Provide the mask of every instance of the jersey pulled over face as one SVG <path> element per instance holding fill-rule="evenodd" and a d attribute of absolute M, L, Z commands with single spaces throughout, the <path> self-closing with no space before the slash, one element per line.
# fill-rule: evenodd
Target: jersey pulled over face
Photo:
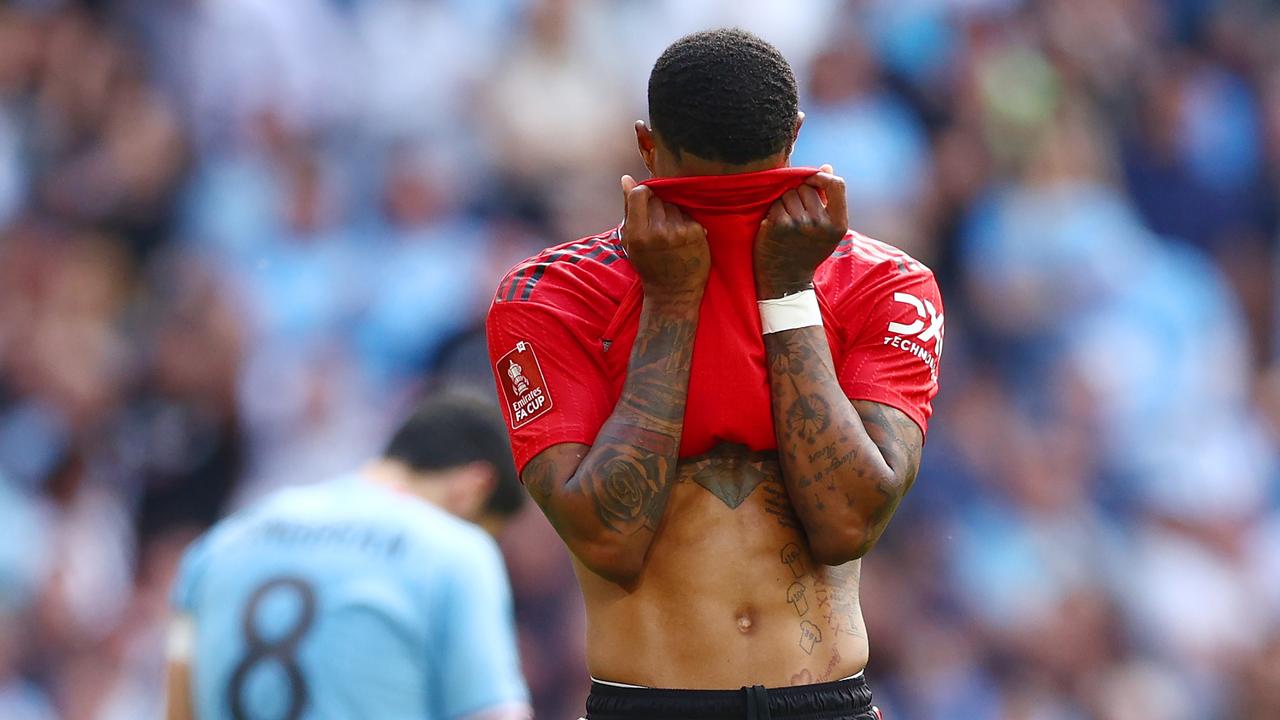
<path fill-rule="evenodd" d="M 352 478 L 285 491 L 218 524 L 186 552 L 173 592 L 174 609 L 195 622 L 195 643 L 191 653 L 193 704 L 198 718 L 454 718 L 528 700 L 517 654 L 509 585 L 498 549 L 487 533 L 425 503 Z"/>
<path fill-rule="evenodd" d="M 548 249 L 515 267 L 501 282 L 487 318 L 489 350 L 518 468 L 549 446 L 566 442 L 592 444 L 621 394 L 643 299 L 640 280 L 626 258 L 617 229 Z M 815 171 L 806 167 L 785 169 L 703 178 L 668 178 L 647 181 L 657 196 L 680 207 L 706 228 L 713 264 L 700 309 L 680 453 L 682 458 L 699 455 L 726 441 L 758 451 L 775 449 L 765 352 L 756 300 L 752 263 L 753 241 L 771 203 Z M 925 431 L 931 412 L 943 342 L 944 314 L 938 289 L 931 270 L 895 248 L 851 231 L 815 273 L 814 283 L 839 382 L 849 399 L 881 403 L 900 409 Z"/>

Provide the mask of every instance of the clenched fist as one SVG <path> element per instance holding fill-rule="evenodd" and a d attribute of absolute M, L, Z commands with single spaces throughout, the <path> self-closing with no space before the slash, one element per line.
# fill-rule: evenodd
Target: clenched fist
<path fill-rule="evenodd" d="M 758 232 L 754 249 L 754 268 L 758 299 L 776 298 L 808 288 L 818 266 L 831 255 L 848 230 L 848 220 L 844 179 L 833 174 L 831 166 L 824 165 L 821 171 L 810 177 L 800 186 L 786 193 L 774 203 Z"/>
<path fill-rule="evenodd" d="M 657 198 L 649 187 L 640 185 L 630 175 L 620 178 L 625 199 L 625 217 L 621 232 L 621 240 L 628 258 L 640 277 L 647 298 L 689 301 L 700 300 L 710 269 L 710 256 L 704 227 L 683 214 L 680 209 Z"/>

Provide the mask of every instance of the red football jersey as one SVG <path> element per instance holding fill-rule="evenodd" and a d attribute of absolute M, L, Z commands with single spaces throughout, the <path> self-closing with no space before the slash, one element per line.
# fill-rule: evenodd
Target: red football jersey
<path fill-rule="evenodd" d="M 547 249 L 513 268 L 501 282 L 487 318 L 489 349 L 518 469 L 547 447 L 564 442 L 591 444 L 619 398 L 638 325 L 642 296 L 641 284 L 620 243 L 619 227 L 607 232 Z M 804 167 L 707 178 L 667 178 L 647 181 L 659 197 L 679 206 L 706 228 L 713 264 L 700 310 L 680 454 L 685 457 L 704 453 L 722 441 L 744 444 L 756 451 L 775 448 L 765 354 L 752 273 L 752 245 L 757 228 L 773 201 L 815 171 Z M 943 343 L 943 306 L 932 272 L 900 250 L 850 231 L 815 274 L 815 287 L 839 380 L 848 398 L 879 402 L 901 410 L 926 430 L 937 388 L 937 371 Z"/>

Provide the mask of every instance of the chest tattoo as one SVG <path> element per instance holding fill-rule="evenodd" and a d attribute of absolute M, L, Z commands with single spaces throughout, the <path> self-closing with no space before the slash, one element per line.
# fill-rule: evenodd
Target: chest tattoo
<path fill-rule="evenodd" d="M 683 479 L 692 481 L 708 491 L 731 509 L 736 509 L 761 485 L 777 474 L 776 464 L 767 459 L 768 453 L 753 453 L 744 445 L 721 443 L 708 453 L 698 458 L 687 461 L 681 473 Z"/>

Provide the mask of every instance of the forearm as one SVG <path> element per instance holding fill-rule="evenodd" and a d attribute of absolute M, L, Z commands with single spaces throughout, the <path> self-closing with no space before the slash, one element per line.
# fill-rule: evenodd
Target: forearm
<path fill-rule="evenodd" d="M 829 564 L 838 564 L 861 556 L 871 547 L 905 490 L 894 471 L 867 431 L 860 416 L 839 385 L 825 332 L 820 325 L 767 334 L 764 338 L 769 371 L 776 440 L 788 495 L 809 539 L 815 557 Z"/>
<path fill-rule="evenodd" d="M 618 403 L 576 469 L 560 487 L 530 487 L 555 528 L 575 555 L 591 570 L 620 583 L 638 574 L 665 508 L 676 471 L 699 306 L 697 297 L 680 302 L 645 298 L 637 336 L 629 362 L 627 377 Z M 547 475 L 535 468 L 525 474 L 535 478 Z"/>
<path fill-rule="evenodd" d="M 165 720 L 191 720 L 193 716 L 190 698 L 190 670 L 186 663 L 170 661 L 168 668 L 166 682 L 167 686 Z"/>
<path fill-rule="evenodd" d="M 166 720 L 191 720 L 194 715 L 191 700 L 191 677 L 190 662 L 195 640 L 195 626 L 193 617 L 183 611 L 172 616 L 167 630 L 166 645 L 166 653 L 168 657 L 166 684 Z"/>

